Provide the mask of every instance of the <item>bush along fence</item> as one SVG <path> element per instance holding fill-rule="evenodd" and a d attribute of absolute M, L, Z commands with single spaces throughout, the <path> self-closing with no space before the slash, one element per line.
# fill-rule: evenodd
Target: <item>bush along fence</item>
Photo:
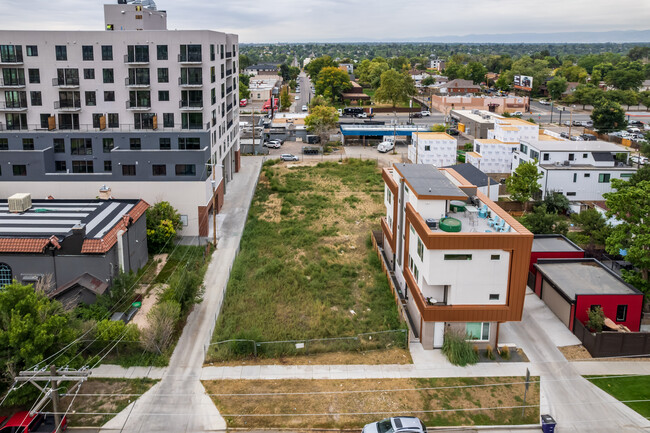
<path fill-rule="evenodd" d="M 406 348 L 408 344 L 408 329 L 399 329 L 359 334 L 355 336 L 315 339 L 308 339 L 262 342 L 244 339 L 234 339 L 211 343 L 207 355 L 206 362 L 215 362 L 250 357 L 265 357 L 269 358 L 283 356 L 291 356 L 344 351 L 364 351 L 397 348 Z"/>

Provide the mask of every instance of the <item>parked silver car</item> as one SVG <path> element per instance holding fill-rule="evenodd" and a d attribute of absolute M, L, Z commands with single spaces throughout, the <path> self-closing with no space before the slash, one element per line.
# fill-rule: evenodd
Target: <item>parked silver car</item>
<path fill-rule="evenodd" d="M 392 417 L 364 426 L 362 433 L 427 433 L 427 427 L 416 417 L 401 416 L 399 417 Z"/>

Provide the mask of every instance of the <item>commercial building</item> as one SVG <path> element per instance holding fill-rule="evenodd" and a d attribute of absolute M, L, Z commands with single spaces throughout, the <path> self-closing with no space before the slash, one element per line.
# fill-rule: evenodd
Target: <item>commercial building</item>
<path fill-rule="evenodd" d="M 480 96 L 476 95 L 456 96 L 445 94 L 439 89 L 439 95 L 433 94 L 431 98 L 431 103 L 433 108 L 446 114 L 453 110 L 485 110 L 494 113 L 501 114 L 508 112 L 520 111 L 525 112 L 529 110 L 529 97 L 507 96 Z M 431 87 L 433 91 L 442 87 L 437 79 L 437 84 Z"/>
<path fill-rule="evenodd" d="M 30 207 L 22 212 L 9 212 L 8 200 L 0 200 L 0 289 L 15 280 L 23 284 L 37 284 L 51 297 L 60 300 L 66 305 L 75 305 L 82 302 L 89 304 L 94 302 L 97 296 L 106 292 L 119 272 L 136 272 L 146 264 L 148 259 L 145 210 L 150 206 L 142 200 L 33 200 Z"/>
<path fill-rule="evenodd" d="M 503 117 L 495 113 L 485 110 L 473 109 L 475 110 L 451 110 L 450 115 L 453 123 L 456 123 L 459 130 L 472 136 L 476 139 L 488 139 L 488 131 L 494 129 L 494 123 L 495 119 L 502 119 Z"/>
<path fill-rule="evenodd" d="M 273 90 L 279 83 L 280 77 L 276 75 L 259 75 L 250 79 L 249 88 L 250 93 L 249 102 L 263 102 L 270 101 Z"/>
<path fill-rule="evenodd" d="M 606 318 L 611 320 L 616 326 L 621 325 L 633 332 L 639 332 L 642 314 L 643 294 L 633 287 L 625 282 L 615 273 L 594 259 L 541 259 L 534 265 L 537 270 L 535 285 L 535 292 L 567 327 L 573 331 L 575 322 L 579 321 L 584 325 L 588 320 L 588 311 L 598 306 L 602 308 Z"/>
<path fill-rule="evenodd" d="M 252 65 L 244 69 L 244 74 L 254 76 L 277 76 L 279 72 L 279 68 L 278 65 L 272 64 L 258 64 Z"/>
<path fill-rule="evenodd" d="M 457 140 L 448 134 L 443 132 L 418 132 L 412 134 L 412 141 L 408 148 L 408 158 L 411 163 L 418 164 L 432 164 L 438 167 L 455 164 L 457 155 Z"/>
<path fill-rule="evenodd" d="M 559 192 L 563 194 L 571 201 L 598 201 L 603 200 L 603 194 L 612 191 L 611 178 L 628 179 L 638 170 L 634 167 L 626 164 L 630 152 L 628 148 L 612 143 L 601 141 L 526 140 L 522 139 L 518 149 L 513 155 L 513 161 L 512 172 L 521 163 L 535 160 L 539 171 L 543 176 L 539 181 L 542 191 L 542 198 L 551 192 Z"/>
<path fill-rule="evenodd" d="M 384 202 L 387 214 L 381 219 L 384 252 L 388 266 L 395 276 L 401 300 L 406 307 L 413 331 L 426 349 L 441 348 L 446 332 L 467 333 L 477 346 L 498 345 L 499 323 L 521 320 L 533 235 L 469 182 L 452 169 L 437 169 L 431 165 L 419 164 L 396 164 L 382 171 L 385 187 Z"/>
<path fill-rule="evenodd" d="M 17 191 L 30 192 L 35 199 L 49 197 L 79 199 L 95 197 L 102 185 L 108 186 L 117 198 L 141 198 L 151 203 L 166 200 L 179 210 L 183 218 L 185 236 L 207 236 L 213 195 L 217 195 L 216 212 L 221 207 L 227 184 L 239 169 L 238 90 L 237 62 L 238 40 L 236 35 L 204 30 L 166 30 L 166 13 L 157 10 L 153 1 L 121 1 L 105 5 L 105 31 L 0 31 L 0 160 L 7 162 L 0 167 L 0 197 L 7 197 Z"/>
<path fill-rule="evenodd" d="M 438 89 L 441 95 L 451 96 L 471 94 L 480 93 L 481 89 L 479 85 L 475 85 L 471 80 L 459 79 L 455 79 L 445 83 L 438 87 Z"/>

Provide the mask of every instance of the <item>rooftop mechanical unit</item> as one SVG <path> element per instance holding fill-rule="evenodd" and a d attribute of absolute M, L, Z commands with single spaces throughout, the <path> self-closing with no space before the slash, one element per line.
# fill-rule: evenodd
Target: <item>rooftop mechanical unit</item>
<path fill-rule="evenodd" d="M 26 211 L 32 207 L 32 199 L 30 193 L 17 193 L 8 198 L 8 202 L 9 212 L 14 213 L 22 213 Z"/>

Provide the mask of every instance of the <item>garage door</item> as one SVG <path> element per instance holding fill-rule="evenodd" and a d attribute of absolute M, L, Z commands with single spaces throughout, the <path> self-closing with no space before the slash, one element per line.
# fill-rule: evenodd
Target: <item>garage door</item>
<path fill-rule="evenodd" d="M 542 299 L 546 304 L 563 323 L 568 327 L 569 327 L 571 311 L 571 306 L 545 279 L 542 284 Z"/>

